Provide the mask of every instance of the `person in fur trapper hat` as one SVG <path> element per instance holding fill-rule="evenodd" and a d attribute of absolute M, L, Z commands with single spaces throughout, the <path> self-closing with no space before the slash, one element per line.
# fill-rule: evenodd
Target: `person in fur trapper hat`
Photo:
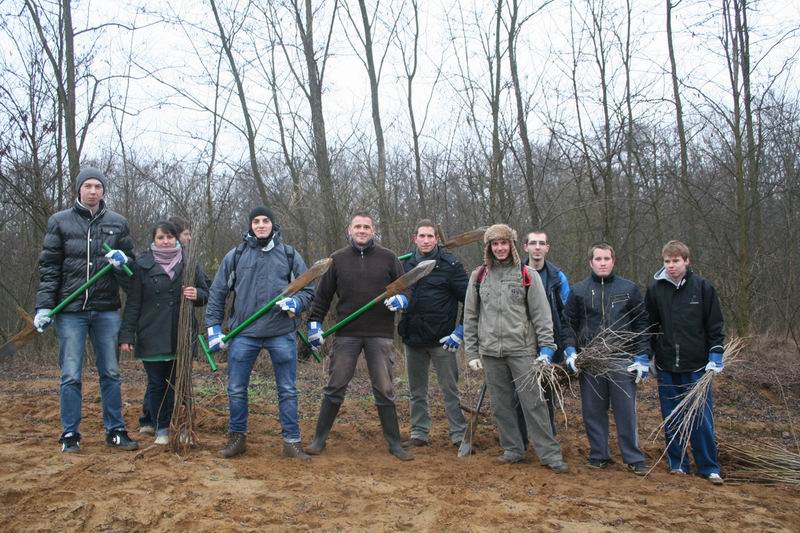
<path fill-rule="evenodd" d="M 484 238 L 486 244 L 483 265 L 472 272 L 464 305 L 464 343 L 469 368 L 474 371 L 485 370 L 485 381 L 492 400 L 493 413 L 500 435 L 500 442 L 504 452 L 497 460 L 505 464 L 520 463 L 524 458 L 525 450 L 515 408 L 515 380 L 522 380 L 531 370 L 537 352 L 539 361 L 550 365 L 556 349 L 549 305 L 540 276 L 528 266 L 522 265 L 515 244 L 516 232 L 506 224 L 496 224 L 487 229 Z M 546 403 L 533 388 L 518 391 L 531 442 L 541 463 L 557 473 L 566 473 L 568 468 L 562 457 L 560 446 L 553 435 Z"/>

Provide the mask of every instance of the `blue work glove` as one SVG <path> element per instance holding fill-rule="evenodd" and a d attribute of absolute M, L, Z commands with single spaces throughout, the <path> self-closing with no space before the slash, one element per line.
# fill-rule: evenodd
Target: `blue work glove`
<path fill-rule="evenodd" d="M 393 312 L 405 310 L 409 304 L 408 299 L 404 294 L 399 294 L 386 299 L 383 302 L 389 310 Z"/>
<path fill-rule="evenodd" d="M 448 351 L 455 352 L 458 350 L 463 340 L 464 333 L 464 329 L 462 324 L 458 324 L 450 335 L 443 337 L 439 339 L 439 343 L 441 343 L 443 348 Z"/>
<path fill-rule="evenodd" d="M 309 323 L 308 328 L 308 332 L 307 337 L 310 344 L 316 349 L 320 348 L 324 344 L 323 332 L 321 322 L 313 321 Z"/>
<path fill-rule="evenodd" d="M 295 298 L 287 297 L 279 300 L 276 304 L 280 309 L 284 311 L 291 317 L 298 314 L 299 306 L 299 302 Z"/>
<path fill-rule="evenodd" d="M 208 341 L 209 347 L 212 352 L 217 352 L 225 348 L 226 344 L 222 340 L 224 335 L 223 334 L 220 325 L 216 325 L 208 328 L 207 332 L 208 334 Z"/>
<path fill-rule="evenodd" d="M 632 373 L 635 372 L 636 376 L 635 383 L 637 384 L 647 380 L 649 376 L 649 357 L 645 354 L 639 354 L 634 357 L 634 362 L 627 367 L 627 371 Z"/>
<path fill-rule="evenodd" d="M 51 322 L 52 318 L 48 316 L 51 310 L 43 308 L 42 309 L 38 309 L 33 320 L 33 324 L 36 329 L 41 334 Z"/>
<path fill-rule="evenodd" d="M 575 346 L 566 346 L 565 351 L 565 366 L 574 373 L 579 372 L 576 364 L 577 355 Z"/>
<path fill-rule="evenodd" d="M 724 369 L 723 358 L 723 353 L 717 352 L 710 352 L 708 356 L 708 362 L 705 368 L 706 371 L 712 371 L 718 374 Z"/>
<path fill-rule="evenodd" d="M 552 360 L 555 352 L 552 348 L 544 346 L 539 348 L 539 354 L 536 361 L 548 365 L 552 364 Z"/>
<path fill-rule="evenodd" d="M 115 249 L 108 252 L 105 257 L 114 267 L 120 269 L 129 262 L 129 258 L 120 250 Z"/>

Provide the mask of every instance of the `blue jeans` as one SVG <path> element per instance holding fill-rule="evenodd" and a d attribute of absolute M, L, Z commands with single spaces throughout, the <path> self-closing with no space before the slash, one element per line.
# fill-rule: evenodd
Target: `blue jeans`
<path fill-rule="evenodd" d="M 146 407 L 146 412 L 151 418 L 151 423 L 157 431 L 169 428 L 174 405 L 175 360 L 171 361 L 143 362 L 147 377 L 147 385 L 145 398 L 147 402 Z"/>
<path fill-rule="evenodd" d="M 720 468 L 717 458 L 717 452 L 716 439 L 713 418 L 713 394 L 710 388 L 702 414 L 698 419 L 697 424 L 692 429 L 690 435 L 691 451 L 698 469 L 698 473 L 704 476 L 714 473 L 719 474 Z M 658 369 L 657 379 L 660 404 L 662 415 L 665 419 L 675 408 L 694 384 L 704 374 L 703 370 L 695 372 L 675 373 L 664 370 Z M 685 472 L 689 472 L 689 457 L 681 452 L 686 448 L 686 443 L 680 442 L 678 438 L 672 439 L 674 435 L 673 426 L 666 428 L 665 434 L 667 445 L 667 453 L 670 469 L 676 469 L 681 468 Z"/>
<path fill-rule="evenodd" d="M 296 386 L 296 372 L 297 364 L 295 332 L 272 337 L 250 337 L 242 335 L 237 336 L 232 340 L 228 350 L 228 392 L 230 416 L 229 431 L 243 433 L 247 431 L 248 409 L 248 390 L 251 372 L 257 357 L 262 348 L 268 350 L 271 360 L 275 377 L 279 407 L 279 416 L 284 442 L 300 442 L 300 431 L 298 423 L 298 396 Z"/>
<path fill-rule="evenodd" d="M 122 415 L 121 382 L 117 346 L 121 317 L 117 311 L 81 311 L 59 313 L 55 320 L 59 342 L 59 366 L 61 371 L 60 386 L 60 410 L 63 433 L 79 432 L 82 404 L 81 382 L 87 333 L 92 343 L 99 378 L 104 427 L 106 432 L 126 429 Z"/>

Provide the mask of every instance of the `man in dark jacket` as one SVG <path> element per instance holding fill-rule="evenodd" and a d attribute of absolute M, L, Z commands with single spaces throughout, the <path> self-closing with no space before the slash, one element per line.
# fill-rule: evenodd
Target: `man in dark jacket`
<path fill-rule="evenodd" d="M 655 274 L 646 294 L 645 301 L 651 324 L 656 329 L 651 341 L 655 354 L 660 404 L 663 417 L 668 417 L 705 372 L 721 372 L 724 349 L 724 323 L 719 298 L 712 284 L 689 269 L 689 247 L 680 241 L 672 240 L 662 248 L 663 267 Z M 713 397 L 710 389 L 698 424 L 692 428 L 690 439 L 693 455 L 700 475 L 715 484 L 723 484 L 718 461 L 713 416 Z M 676 438 L 671 424 L 666 430 L 667 453 L 671 474 L 685 474 L 689 472 L 689 459 L 684 453 L 688 445 Z"/>
<path fill-rule="evenodd" d="M 302 448 L 298 416 L 298 398 L 296 386 L 297 357 L 295 337 L 301 311 L 308 307 L 313 297 L 313 285 L 308 285 L 292 297 L 280 300 L 276 306 L 246 328 L 231 341 L 228 356 L 229 437 L 227 445 L 220 452 L 223 457 L 230 458 L 245 453 L 248 416 L 248 391 L 250 375 L 256 359 L 262 348 L 269 352 L 275 376 L 283 441 L 283 456 L 310 460 Z M 209 346 L 214 352 L 223 349 L 221 324 L 224 316 L 226 298 L 230 290 L 234 291 L 234 301 L 228 324 L 232 330 L 284 290 L 291 281 L 307 270 L 304 260 L 297 251 L 282 242 L 280 229 L 270 208 L 259 206 L 250 211 L 248 232 L 243 236 L 243 243 L 226 253 L 210 289 L 205 318 L 209 337 Z"/>
<path fill-rule="evenodd" d="M 328 383 L 323 390 L 323 397 L 313 442 L 306 450 L 314 456 L 324 451 L 328 435 L 345 396 L 346 389 L 354 374 L 359 356 L 363 349 L 384 436 L 391 453 L 401 460 L 411 460 L 414 456 L 402 448 L 396 411 L 393 381 L 393 362 L 394 312 L 408 308 L 408 295 L 399 294 L 383 301 L 386 307 L 378 306 L 373 307 L 337 332 L 330 362 Z M 360 211 L 352 217 L 347 230 L 351 244 L 331 254 L 332 264 L 319 283 L 309 318 L 308 339 L 315 348 L 320 347 L 324 341 L 322 323 L 327 314 L 334 296 L 338 297 L 336 308 L 336 320 L 342 320 L 383 292 L 386 286 L 403 275 L 403 268 L 393 252 L 374 242 L 375 228 L 372 215 Z"/>
<path fill-rule="evenodd" d="M 103 199 L 107 188 L 106 176 L 96 168 L 84 167 L 76 178 L 76 201 L 74 207 L 54 214 L 49 219 L 39 262 L 40 283 L 37 295 L 34 325 L 41 333 L 51 320 L 49 312 L 109 262 L 115 266 L 113 274 L 104 276 L 55 316 L 59 345 L 61 423 L 63 430 L 60 440 L 63 452 L 72 453 L 80 451 L 81 382 L 86 336 L 90 336 L 98 369 L 106 442 L 108 446 L 129 450 L 139 447 L 127 435 L 122 414 L 121 382 L 117 346 L 117 339 L 121 321 L 119 287 L 127 288 L 128 279 L 119 271 L 132 257 L 132 244 L 126 219 L 107 208 Z M 108 244 L 112 250 L 106 254 L 102 244 Z"/>
<path fill-rule="evenodd" d="M 598 376 L 591 375 L 587 372 L 580 373 L 582 415 L 590 446 L 589 467 L 606 468 L 611 462 L 608 440 L 609 432 L 608 409 L 612 406 L 617 428 L 617 439 L 623 460 L 636 475 L 645 475 L 648 470 L 643 453 L 639 445 L 636 411 L 636 384 L 646 379 L 649 360 L 649 348 L 646 332 L 648 325 L 640 291 L 637 284 L 614 274 L 615 255 L 612 247 L 606 243 L 596 243 L 589 249 L 590 276 L 573 286 L 564 311 L 563 328 L 566 364 L 573 372 L 577 372 L 576 360 L 582 355 L 576 350 L 584 347 L 603 330 L 624 331 L 638 334 L 632 348 L 637 354 L 629 367 Z"/>
<path fill-rule="evenodd" d="M 411 427 L 410 440 L 405 442 L 403 446 L 427 446 L 431 422 L 427 400 L 430 363 L 434 365 L 444 401 L 449 427 L 450 440 L 457 447 L 463 439 L 466 423 L 460 405 L 458 386 L 458 364 L 455 353 L 463 341 L 463 324 L 458 320 L 459 302 L 463 303 L 467 288 L 468 279 L 463 266 L 456 257 L 438 245 L 437 231 L 431 220 L 423 219 L 417 225 L 414 236 L 416 249 L 412 257 L 402 264 L 407 273 L 421 261 L 433 259 L 437 261 L 433 272 L 421 280 L 413 287 L 410 302 L 398 325 L 398 331 L 404 342 L 409 383 Z"/>

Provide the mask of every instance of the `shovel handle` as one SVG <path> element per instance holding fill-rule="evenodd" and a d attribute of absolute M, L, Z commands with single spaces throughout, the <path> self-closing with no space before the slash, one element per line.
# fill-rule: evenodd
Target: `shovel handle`
<path fill-rule="evenodd" d="M 201 333 L 198 337 L 198 342 L 206 357 L 208 363 L 212 372 L 215 372 L 219 369 L 215 361 L 212 353 L 203 335 Z"/>

